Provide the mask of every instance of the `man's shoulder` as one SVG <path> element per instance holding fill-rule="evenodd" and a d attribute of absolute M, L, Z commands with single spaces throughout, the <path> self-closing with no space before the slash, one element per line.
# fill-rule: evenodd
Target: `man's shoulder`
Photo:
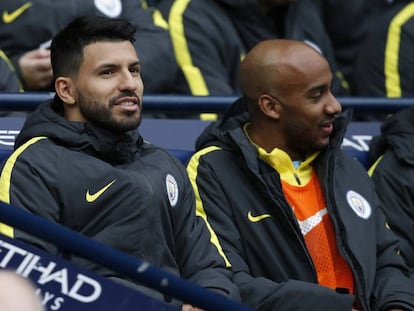
<path fill-rule="evenodd" d="M 194 165 L 198 166 L 201 163 L 208 163 L 213 166 L 219 166 L 225 163 L 234 162 L 236 157 L 236 153 L 234 151 L 222 146 L 216 145 L 210 145 L 202 148 L 194 152 L 190 158 L 187 166 Z"/>

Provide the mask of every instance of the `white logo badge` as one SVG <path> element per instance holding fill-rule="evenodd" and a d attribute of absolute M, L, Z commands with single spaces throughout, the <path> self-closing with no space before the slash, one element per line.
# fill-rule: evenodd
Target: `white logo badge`
<path fill-rule="evenodd" d="M 94 0 L 94 3 L 97 9 L 108 17 L 113 18 L 119 17 L 122 11 L 122 5 L 121 0 Z"/>
<path fill-rule="evenodd" d="M 172 175 L 168 174 L 167 173 L 166 180 L 166 186 L 167 192 L 171 207 L 173 207 L 176 205 L 178 198 L 179 193 L 178 189 L 178 185 L 175 179 Z"/>
<path fill-rule="evenodd" d="M 304 40 L 305 43 L 312 47 L 316 50 L 321 54 L 323 55 L 323 53 L 321 49 L 315 42 L 308 40 Z"/>
<path fill-rule="evenodd" d="M 368 219 L 370 217 L 371 213 L 371 207 L 367 200 L 361 195 L 355 191 L 349 190 L 346 195 L 347 201 L 350 206 L 358 216 L 364 219 Z"/>

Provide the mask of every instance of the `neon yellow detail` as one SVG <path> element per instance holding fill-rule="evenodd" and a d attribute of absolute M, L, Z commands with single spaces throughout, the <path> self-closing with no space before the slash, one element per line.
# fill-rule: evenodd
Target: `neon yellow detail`
<path fill-rule="evenodd" d="M 199 68 L 193 65 L 191 54 L 188 47 L 185 36 L 183 20 L 184 12 L 189 4 L 190 0 L 176 0 L 171 8 L 168 20 L 172 42 L 176 59 L 183 72 L 190 89 L 192 95 L 205 96 L 210 95 L 204 79 Z"/>
<path fill-rule="evenodd" d="M 12 63 L 5 53 L 4 54 L 3 50 L 0 50 L 0 58 L 1 58 L 5 61 L 12 72 L 15 72 L 15 69 Z M 19 92 L 23 92 L 24 90 L 19 78 L 18 78 L 16 74 L 16 79 L 18 80 L 19 86 Z"/>
<path fill-rule="evenodd" d="M 380 161 L 382 160 L 383 156 L 384 155 L 381 155 L 368 170 L 368 174 L 371 178 L 373 174 Z"/>
<path fill-rule="evenodd" d="M 0 201 L 3 201 L 5 203 L 10 204 L 10 187 L 11 177 L 14 166 L 17 159 L 24 150 L 33 144 L 42 139 L 47 139 L 47 137 L 36 137 L 31 139 L 21 146 L 10 155 L 6 161 L 0 176 Z M 6 224 L 0 223 L 0 233 L 10 237 L 14 237 L 14 229 Z"/>
<path fill-rule="evenodd" d="M 414 16 L 414 3 L 412 2 L 406 6 L 394 17 L 389 26 L 386 44 L 385 52 L 384 69 L 385 79 L 386 97 L 393 98 L 397 98 L 402 96 L 402 92 L 398 67 L 399 60 L 399 56 L 401 33 L 401 28 L 408 20 Z"/>
<path fill-rule="evenodd" d="M 163 29 L 168 30 L 169 28 L 167 21 L 164 18 L 159 10 L 155 9 L 152 16 L 153 17 L 153 21 L 155 25 Z"/>
<path fill-rule="evenodd" d="M 254 222 L 258 222 L 266 218 L 268 218 L 272 216 L 269 214 L 265 214 L 254 216 L 252 214 L 250 210 L 248 213 L 248 217 L 249 221 Z"/>
<path fill-rule="evenodd" d="M 345 78 L 342 72 L 341 71 L 337 71 L 335 74 L 337 78 L 338 78 L 341 83 L 341 84 L 344 89 L 349 91 L 349 84 Z"/>
<path fill-rule="evenodd" d="M 98 199 L 112 184 L 117 180 L 115 179 L 108 184 L 102 188 L 94 194 L 90 194 L 89 189 L 87 190 L 85 198 L 88 203 L 91 203 Z"/>
<path fill-rule="evenodd" d="M 3 21 L 6 25 L 7 24 L 11 23 L 16 19 L 25 11 L 31 6 L 32 6 L 32 2 L 27 2 L 9 14 L 7 11 L 3 11 Z"/>
<path fill-rule="evenodd" d="M 218 252 L 224 260 L 227 267 L 231 267 L 231 264 L 224 252 L 221 245 L 216 233 L 208 221 L 208 218 L 204 208 L 202 200 L 201 200 L 197 184 L 196 182 L 197 172 L 200 157 L 208 153 L 216 150 L 220 150 L 221 148 L 215 146 L 211 146 L 200 151 L 193 155 L 189 162 L 187 166 L 187 172 L 189 176 L 190 181 L 194 190 L 196 201 L 196 215 L 200 217 L 204 220 L 209 231 L 211 236 L 209 241 L 217 248 Z"/>
<path fill-rule="evenodd" d="M 201 113 L 200 116 L 200 120 L 205 121 L 214 121 L 218 119 L 218 115 L 215 113 Z"/>

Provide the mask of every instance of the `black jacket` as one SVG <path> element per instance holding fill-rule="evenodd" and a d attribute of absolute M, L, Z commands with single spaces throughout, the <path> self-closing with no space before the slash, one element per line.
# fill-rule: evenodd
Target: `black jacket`
<path fill-rule="evenodd" d="M 268 39 L 284 38 L 311 42 L 319 48 L 327 59 L 334 74 L 333 92 L 337 95 L 346 95 L 347 93 L 336 74 L 338 70 L 331 41 L 323 23 L 323 17 L 319 6 L 312 0 L 304 0 L 292 2 L 288 7 L 277 8 L 267 15 L 262 12 L 258 5 L 256 0 L 200 0 L 180 1 L 160 0 L 157 5 L 164 17 L 169 20 L 170 32 L 177 60 L 184 73 L 186 80 L 181 82 L 187 84 L 189 93 L 196 95 L 225 95 L 240 94 L 241 90 L 237 78 L 240 61 L 249 50 L 261 41 Z"/>
<path fill-rule="evenodd" d="M 143 140 L 136 131 L 117 135 L 104 129 L 90 126 L 82 122 L 69 122 L 51 109 L 50 103 L 42 104 L 28 118 L 16 140 L 15 151 L 2 166 L 0 188 L 0 200 L 65 226 L 86 236 L 129 254 L 205 287 L 221 290 L 236 298 L 238 293 L 231 281 L 230 274 L 216 248 L 210 241 L 210 235 L 203 220 L 195 215 L 194 195 L 183 165 L 166 151 Z M 13 236 L 43 249 L 53 254 L 59 254 L 70 260 L 107 277 L 127 278 L 96 264 L 66 253 L 47 243 L 18 230 L 13 230 Z"/>
<path fill-rule="evenodd" d="M 340 293 L 317 284 L 316 272 L 294 214 L 283 193 L 278 172 L 258 157 L 256 147 L 251 144 L 241 127 L 249 120 L 246 113 L 230 115 L 208 127 L 197 142 L 197 152 L 186 167 L 196 192 L 197 210 L 206 217 L 217 235 L 226 256 L 234 271 L 234 281 L 239 286 L 243 301 L 258 310 L 350 310 L 354 299 L 351 295 Z M 355 303 L 360 304 L 363 310 L 385 310 L 391 306 L 400 306 L 414 311 L 414 284 L 407 279 L 408 271 L 401 256 L 397 254 L 398 243 L 392 232 L 387 229 L 372 182 L 359 162 L 341 150 L 341 143 L 350 114 L 346 113 L 336 121 L 330 144 L 314 161 L 313 166 L 317 173 L 323 190 L 328 211 L 335 229 L 338 247 L 353 272 L 356 291 Z M 256 217 L 265 214 L 271 215 L 264 217 Z"/>
<path fill-rule="evenodd" d="M 380 2 L 377 0 L 352 0 L 348 1 L 338 0 L 322 0 L 319 1 L 325 26 L 332 43 L 335 56 L 340 72 L 344 75 L 352 95 L 356 94 L 355 87 L 354 74 L 356 62 L 362 46 L 366 39 L 369 18 L 366 17 L 371 6 L 371 1 Z"/>
<path fill-rule="evenodd" d="M 22 89 L 21 88 L 20 82 L 16 74 L 13 66 L 11 62 L 5 53 L 0 49 L 0 91 L 7 92 L 18 92 Z"/>
<path fill-rule="evenodd" d="M 391 97 L 393 98 L 414 96 L 414 59 L 411 54 L 414 48 L 414 3 L 411 1 L 404 0 L 396 2 L 385 9 L 374 13 L 370 19 L 369 30 L 365 41 L 361 48 L 355 69 L 355 85 L 356 95 L 363 96 Z"/>
<path fill-rule="evenodd" d="M 398 112 L 392 117 L 384 122 L 381 128 L 381 136 L 373 138 L 370 145 L 370 156 L 373 160 L 383 156 L 372 168 L 370 172 L 380 198 L 386 219 L 391 228 L 399 237 L 401 241 L 401 253 L 406 259 L 413 272 L 414 272 L 414 107 L 412 107 Z"/>

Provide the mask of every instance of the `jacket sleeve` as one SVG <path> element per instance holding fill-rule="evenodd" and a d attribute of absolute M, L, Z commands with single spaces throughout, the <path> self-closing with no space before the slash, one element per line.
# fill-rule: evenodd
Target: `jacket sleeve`
<path fill-rule="evenodd" d="M 231 95 L 237 93 L 237 74 L 241 56 L 241 47 L 237 33 L 228 16 L 215 1 L 189 1 L 187 6 L 178 5 L 176 0 L 171 6 L 171 1 L 161 1 L 158 6 L 164 17 L 168 18 L 169 30 L 173 45 L 175 56 L 184 76 L 184 81 L 176 81 L 184 86 L 181 91 L 194 95 Z"/>
<path fill-rule="evenodd" d="M 226 199 L 225 186 L 229 192 L 232 185 L 221 185 L 213 170 L 206 161 L 200 161 L 193 156 L 187 167 L 191 182 L 195 190 L 198 214 L 203 214 L 210 227 L 217 236 L 217 240 L 234 273 L 233 278 L 239 288 L 243 302 L 257 310 L 278 310 L 282 309 L 299 310 L 351 310 L 354 299 L 352 295 L 338 293 L 328 288 L 311 283 L 300 281 L 291 280 L 281 283 L 277 283 L 268 278 L 251 275 L 249 265 L 246 261 L 240 234 L 232 214 L 232 208 Z"/>
<path fill-rule="evenodd" d="M 398 253 L 398 241 L 394 233 L 386 227 L 386 222 L 381 209 L 378 209 L 376 213 L 377 241 L 377 265 L 374 292 L 373 293 L 375 309 L 386 310 L 393 308 L 402 308 L 405 310 L 414 310 L 414 279 L 409 277 L 409 272 L 402 257 Z"/>
<path fill-rule="evenodd" d="M 1 49 L 0 50 L 0 91 L 13 92 L 17 92 L 21 91 L 21 88 L 19 80 L 13 66 L 11 62 Z"/>
<path fill-rule="evenodd" d="M 177 63 L 176 63 L 173 49 L 169 33 L 167 21 L 164 19 L 159 11 L 152 8 L 142 8 L 141 1 L 131 0 L 123 1 L 122 17 L 130 21 L 137 29 L 137 40 L 133 42 L 142 65 L 142 69 L 141 73 L 143 81 L 145 81 L 145 92 L 149 94 L 171 92 L 175 91 L 175 80 L 180 71 Z"/>
<path fill-rule="evenodd" d="M 414 269 L 414 213 L 412 208 L 414 201 L 413 195 L 414 191 L 414 185 L 413 170 L 406 167 L 404 168 L 396 166 L 392 163 L 398 163 L 398 160 L 390 149 L 383 157 L 377 166 L 373 173 L 372 178 L 374 182 L 376 190 L 381 202 L 383 211 L 387 222 L 400 241 L 400 249 L 402 255 L 406 260 L 411 269 Z M 405 170 L 407 173 L 402 174 Z"/>
<path fill-rule="evenodd" d="M 182 179 L 184 187 L 182 187 L 179 195 L 181 198 L 177 208 L 173 208 L 174 230 L 177 258 L 182 277 L 196 283 L 201 286 L 228 296 L 236 301 L 240 301 L 240 296 L 238 288 L 232 281 L 231 270 L 227 267 L 224 259 L 219 253 L 215 239 L 207 227 L 203 217 L 196 216 L 194 194 L 183 166 L 182 169 Z"/>
<path fill-rule="evenodd" d="M 0 182 L 0 200 L 17 208 L 21 208 L 33 214 L 54 222 L 58 222 L 59 216 L 59 207 L 55 195 L 54 185 L 58 184 L 57 177 L 58 177 L 53 160 L 53 155 L 42 159 L 42 154 L 33 150 L 29 150 L 20 154 L 16 151 L 3 163 Z M 14 227 L 8 235 L 40 248 L 52 254 L 56 254 L 57 250 L 55 246 L 30 234 L 24 232 Z"/>

